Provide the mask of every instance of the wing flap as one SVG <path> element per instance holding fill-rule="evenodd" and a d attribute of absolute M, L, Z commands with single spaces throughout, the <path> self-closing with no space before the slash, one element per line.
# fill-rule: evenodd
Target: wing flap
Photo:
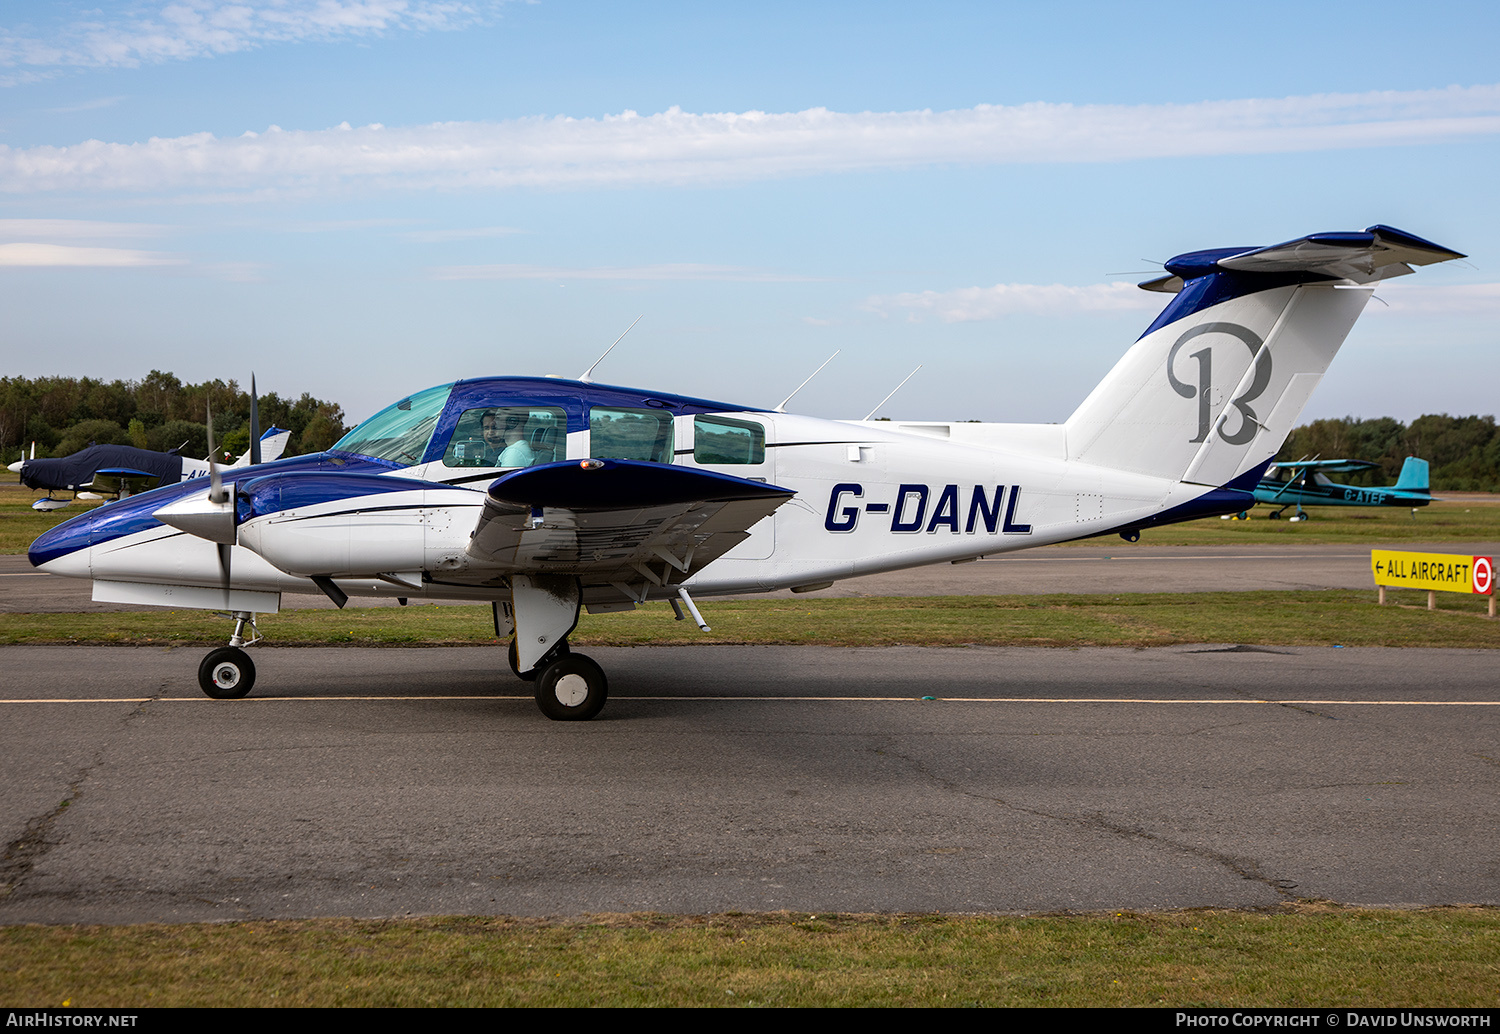
<path fill-rule="evenodd" d="M 793 496 L 794 492 L 766 484 L 690 468 L 626 460 L 589 460 L 532 467 L 500 478 L 493 485 L 467 551 L 472 558 L 510 570 L 578 575 L 598 583 L 651 583 L 662 585 L 684 580 L 747 538 L 748 529 Z"/>

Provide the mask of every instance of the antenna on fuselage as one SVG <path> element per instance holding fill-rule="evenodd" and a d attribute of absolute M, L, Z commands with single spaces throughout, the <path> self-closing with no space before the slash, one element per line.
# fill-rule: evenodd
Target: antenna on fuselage
<path fill-rule="evenodd" d="M 863 421 L 870 421 L 876 411 L 893 397 L 900 389 L 908 381 L 921 369 L 923 364 L 920 364 L 905 378 L 863 418 Z"/>
<path fill-rule="evenodd" d="M 839 354 L 841 350 L 837 350 L 823 363 L 774 409 L 775 412 L 784 413 L 786 405 L 790 402 L 793 397 Z"/>
<path fill-rule="evenodd" d="M 592 383 L 591 376 L 593 371 L 644 316 L 643 314 L 635 319 L 632 323 L 578 379 L 583 383 Z"/>

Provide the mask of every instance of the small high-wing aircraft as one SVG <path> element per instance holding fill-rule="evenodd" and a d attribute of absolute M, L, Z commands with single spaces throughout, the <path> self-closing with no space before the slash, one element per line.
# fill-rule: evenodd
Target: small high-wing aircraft
<path fill-rule="evenodd" d="M 1331 473 L 1344 473 L 1379 468 L 1379 463 L 1357 459 L 1305 460 L 1277 463 L 1268 468 L 1254 493 L 1257 501 L 1277 507 L 1268 517 L 1278 519 L 1287 507 L 1296 506 L 1295 520 L 1306 520 L 1303 506 L 1377 506 L 1422 507 L 1433 501 L 1430 491 L 1428 461 L 1415 457 L 1406 457 L 1395 485 L 1390 487 L 1364 487 L 1336 484 L 1327 477 Z"/>
<path fill-rule="evenodd" d="M 466 380 L 417 391 L 363 422 L 325 453 L 281 460 L 146 493 L 74 518 L 35 540 L 29 558 L 41 570 L 94 580 L 94 600 L 228 611 L 235 623 L 229 646 L 209 652 L 198 669 L 200 685 L 213 698 L 249 693 L 256 669 L 242 647 L 258 638 L 254 615 L 279 610 L 281 592 L 322 591 L 341 606 L 350 595 L 488 600 L 515 674 L 534 681 L 537 704 L 552 719 L 589 719 L 605 704 L 608 681 L 598 665 L 568 648 L 580 611 L 619 611 L 662 598 L 706 629 L 693 598 L 781 589 L 812 591 L 851 577 L 1108 534 L 1136 541 L 1144 528 L 1243 510 L 1378 281 L 1462 254 L 1379 224 L 1361 232 L 1317 234 L 1269 247 L 1216 249 L 1179 255 L 1146 287 L 1175 297 L 1065 423 L 1044 425 L 826 420 L 654 391 L 532 377 Z"/>
<path fill-rule="evenodd" d="M 57 499 L 51 494 L 55 491 L 72 491 L 75 498 L 96 499 L 104 495 L 122 499 L 162 485 L 171 485 L 209 474 L 211 459 L 197 460 L 181 456 L 177 451 L 162 452 L 121 445 L 92 445 L 65 457 L 20 460 L 9 465 L 9 469 L 20 474 L 20 480 L 25 487 L 47 491 L 47 496 L 32 502 L 33 510 L 50 511 L 69 506 L 74 499 Z M 260 463 L 279 459 L 292 432 L 273 427 L 260 436 Z M 247 450 L 230 469 L 251 466 L 253 450 Z"/>

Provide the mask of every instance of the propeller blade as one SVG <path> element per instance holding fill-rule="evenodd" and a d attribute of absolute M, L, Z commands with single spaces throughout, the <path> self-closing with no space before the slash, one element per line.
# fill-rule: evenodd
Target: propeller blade
<path fill-rule="evenodd" d="M 262 462 L 260 437 L 261 433 L 258 411 L 258 401 L 255 382 L 255 376 L 252 371 L 252 379 L 250 395 L 250 430 L 251 442 L 250 447 L 251 465 L 257 465 Z"/>
<path fill-rule="evenodd" d="M 207 423 L 208 457 L 211 485 L 208 499 L 214 506 L 222 506 L 229 500 L 229 496 L 223 485 L 215 456 L 216 448 L 213 433 L 211 405 L 206 404 Z M 226 592 L 226 604 L 231 581 L 231 567 L 232 545 L 217 541 L 216 548 L 220 572 L 221 588 Z"/>
<path fill-rule="evenodd" d="M 216 504 L 223 504 L 227 498 L 225 493 L 215 457 L 216 449 L 213 433 L 211 405 L 206 405 L 207 417 L 207 428 L 208 460 L 210 467 L 210 477 L 211 485 L 209 500 Z"/>

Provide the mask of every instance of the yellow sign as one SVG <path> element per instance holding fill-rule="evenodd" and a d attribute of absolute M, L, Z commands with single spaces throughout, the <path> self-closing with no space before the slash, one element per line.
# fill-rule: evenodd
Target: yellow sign
<path fill-rule="evenodd" d="M 1493 569 L 1491 558 L 1459 555 L 1372 550 L 1371 561 L 1374 580 L 1377 585 L 1441 591 L 1447 591 L 1490 595 L 1493 591 Z"/>

